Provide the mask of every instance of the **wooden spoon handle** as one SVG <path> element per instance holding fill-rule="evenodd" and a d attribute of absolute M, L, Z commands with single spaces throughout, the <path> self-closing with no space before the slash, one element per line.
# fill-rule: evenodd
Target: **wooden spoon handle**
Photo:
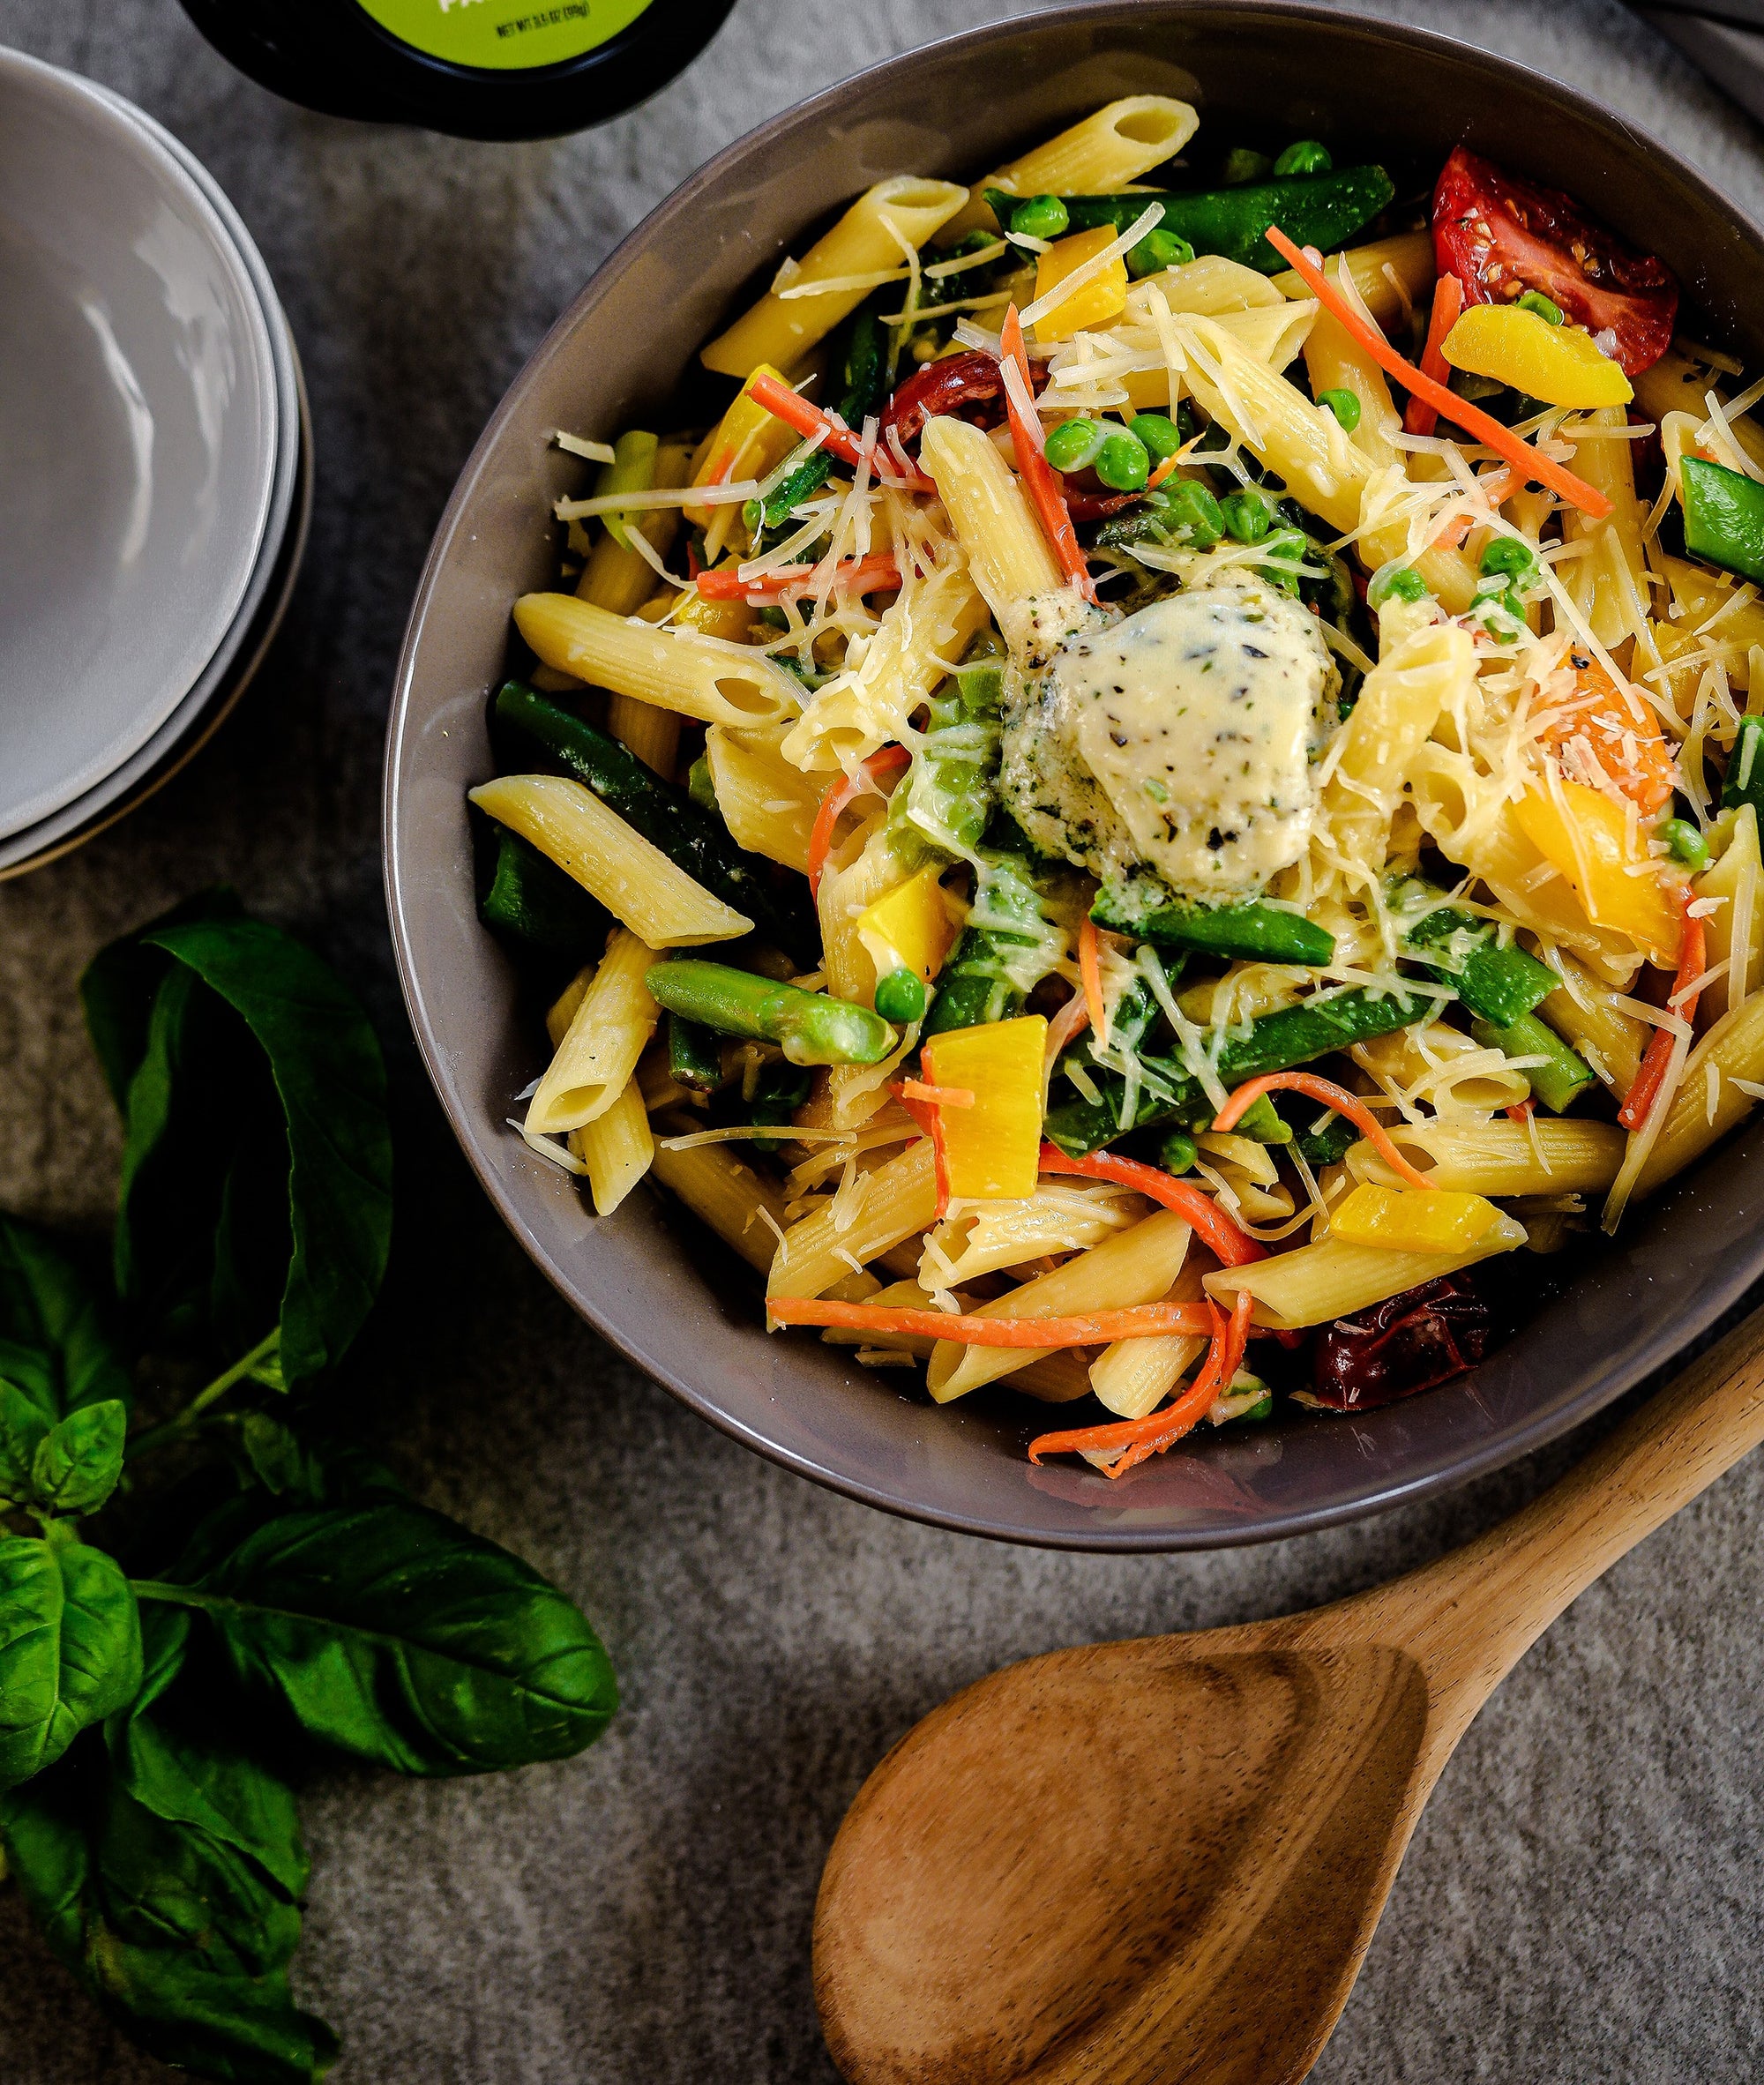
<path fill-rule="evenodd" d="M 1462 1723 L 1554 1618 L 1606 1569 L 1764 1439 L 1764 1310 L 1753 1315 L 1630 1417 L 1566 1476 L 1513 1517 L 1429 1567 L 1351 1602 L 1384 1641 L 1402 1641 L 1422 1663 L 1447 1723 L 1452 1696 L 1458 1695 Z"/>

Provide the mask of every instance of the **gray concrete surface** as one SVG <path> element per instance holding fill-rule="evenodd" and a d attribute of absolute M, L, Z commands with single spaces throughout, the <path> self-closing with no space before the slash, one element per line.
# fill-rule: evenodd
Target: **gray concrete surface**
<path fill-rule="evenodd" d="M 272 670 L 195 769 L 119 830 L 57 867 L 0 889 L 0 1205 L 84 1230 L 105 1224 L 117 1144 L 72 997 L 78 968 L 102 940 L 216 877 L 322 946 L 368 999 L 392 1057 L 405 1166 L 397 1275 L 370 1343 L 376 1433 L 423 1495 L 532 1558 L 581 1598 L 613 1648 L 627 1703 L 608 1739 L 577 1762 L 486 1782 L 422 1786 L 344 1773 L 320 1782 L 306 1806 L 317 1869 L 298 1987 L 343 2033 L 343 2078 L 378 2085 L 827 2085 L 810 1996 L 808 1927 L 821 1857 L 847 1803 L 886 1744 L 948 1692 L 1004 1661 L 1062 1644 L 1280 1613 L 1379 1581 L 1494 1521 L 1585 1443 L 1427 1507 L 1274 1548 L 1195 1560 L 1097 1560 L 1003 1550 L 887 1520 L 781 1475 L 708 1431 L 611 1354 L 542 1285 L 473 1187 L 415 1061 L 392 975 L 380 895 L 376 815 L 382 723 L 402 617 L 432 526 L 475 435 L 540 333 L 624 230 L 692 168 L 753 122 L 841 75 L 940 32 L 1008 11 L 1005 0 L 874 0 L 860 9 L 747 0 L 704 63 L 645 109 L 570 142 L 502 148 L 355 128 L 289 109 L 228 71 L 168 0 L 0 0 L 0 38 L 111 83 L 168 123 L 216 171 L 260 241 L 288 306 L 313 392 L 321 467 L 312 552 Z M 1609 1575 L 1525 1661 L 1469 1735 L 1423 1822 L 1357 1992 L 1315 2075 L 1328 2085 L 1755 2081 L 1764 2071 L 1760 1565 L 1764 1461 L 1737 1472 Z M 1764 214 L 1760 136 L 1645 27 L 1604 0 L 1397 0 L 1378 11 L 1456 32 L 1603 95 Z M 156 2073 L 94 2018 L 0 1894 L 0 2072 L 11 2085 L 144 2085 Z"/>

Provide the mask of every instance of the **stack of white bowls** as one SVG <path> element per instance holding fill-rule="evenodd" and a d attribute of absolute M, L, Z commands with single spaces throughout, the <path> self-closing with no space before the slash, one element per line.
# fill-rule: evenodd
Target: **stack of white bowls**
<path fill-rule="evenodd" d="M 210 175 L 165 130 L 108 90 L 22 55 L 0 49 L 0 878 L 41 865 L 114 822 L 174 773 L 211 735 L 254 672 L 276 630 L 299 565 L 310 498 L 310 433 L 298 361 L 272 280 L 243 223 Z"/>

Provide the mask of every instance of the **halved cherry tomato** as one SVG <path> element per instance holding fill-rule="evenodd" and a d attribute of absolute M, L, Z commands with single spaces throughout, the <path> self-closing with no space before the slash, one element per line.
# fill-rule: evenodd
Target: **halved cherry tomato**
<path fill-rule="evenodd" d="M 1625 373 L 1632 377 L 1660 359 L 1671 341 L 1678 297 L 1678 281 L 1658 258 L 1635 253 L 1586 214 L 1570 195 L 1507 175 L 1461 146 L 1448 156 L 1435 188 L 1432 228 L 1438 266 L 1459 278 L 1469 303 L 1513 303 L 1529 289 L 1539 292 L 1560 308 L 1567 322 L 1613 338 L 1603 342 Z"/>
<path fill-rule="evenodd" d="M 879 432 L 885 445 L 891 427 L 896 430 L 904 446 L 914 448 L 928 417 L 947 415 L 959 416 L 987 429 L 1001 424 L 1005 415 L 1003 385 L 998 359 L 981 351 L 970 351 L 925 362 L 896 388 L 881 415 Z"/>

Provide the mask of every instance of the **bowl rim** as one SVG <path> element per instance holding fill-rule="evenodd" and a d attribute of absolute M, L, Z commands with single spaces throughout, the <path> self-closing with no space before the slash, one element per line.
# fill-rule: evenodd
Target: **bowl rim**
<path fill-rule="evenodd" d="M 472 1110 L 459 1088 L 411 946 L 400 847 L 403 764 L 416 664 L 438 580 L 506 426 L 534 373 L 588 316 L 659 220 L 684 213 L 756 153 L 819 114 L 835 112 L 856 85 L 929 61 L 960 64 L 1014 33 L 1227 13 L 1288 19 L 1299 30 L 1364 31 L 1439 57 L 1484 68 L 1558 104 L 1624 148 L 1658 155 L 1723 218 L 1738 223 L 1764 250 L 1764 226 L 1674 150 L 1617 111 L 1536 69 L 1453 35 L 1312 0 L 1065 0 L 1066 4 L 940 36 L 844 76 L 744 133 L 656 202 L 614 247 L 537 343 L 474 445 L 442 513 L 419 576 L 393 681 L 382 784 L 382 861 L 389 925 L 400 989 L 423 1065 L 466 1160 L 511 1233 L 564 1299 L 620 1353 L 722 1433 L 795 1474 L 878 1510 L 954 1532 L 1028 1547 L 1098 1554 L 1155 1554 L 1252 1546 L 1364 1519 L 1455 1489 L 1542 1448 L 1587 1421 L 1694 1344 L 1764 1274 L 1764 1229 L 1744 1262 L 1697 1290 L 1678 1312 L 1574 1396 L 1455 1453 L 1446 1466 L 1392 1480 L 1331 1504 L 1270 1512 L 1249 1528 L 1118 1526 L 1036 1530 L 922 1502 L 794 1451 L 721 1409 L 690 1375 L 657 1362 L 599 1298 L 591 1299 L 538 1237 L 467 1123 Z M 1742 1132 L 1737 1129 L 1713 1148 L 1719 1154 Z"/>
<path fill-rule="evenodd" d="M 213 639 L 206 657 L 180 690 L 156 686 L 86 767 L 57 782 L 1 819 L 0 845 L 25 841 L 49 844 L 45 826 L 64 833 L 113 800 L 115 779 L 125 770 L 124 790 L 164 753 L 168 726 L 196 715 L 218 685 L 260 604 L 273 558 L 273 535 L 285 528 L 294 499 L 298 438 L 288 418 L 296 397 L 290 354 L 277 339 L 279 311 L 266 267 L 231 202 L 190 149 L 117 91 L 15 48 L 0 45 L 0 78 L 12 77 L 30 93 L 78 110 L 124 145 L 138 163 L 159 169 L 168 186 L 179 192 L 229 275 L 247 318 L 247 340 L 258 391 L 263 434 L 251 508 L 240 534 L 248 544 L 224 610 L 218 601 L 206 620 Z"/>

